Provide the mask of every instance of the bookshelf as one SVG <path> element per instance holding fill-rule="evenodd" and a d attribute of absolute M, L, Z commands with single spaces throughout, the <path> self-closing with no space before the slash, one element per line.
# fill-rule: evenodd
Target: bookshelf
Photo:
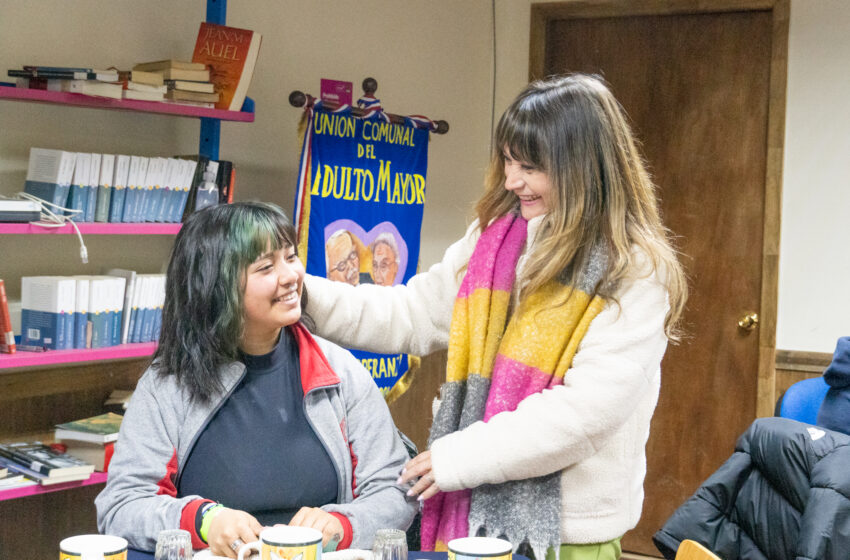
<path fill-rule="evenodd" d="M 94 485 L 105 484 L 107 477 L 107 473 L 101 472 L 94 472 L 87 479 L 67 482 L 44 486 L 38 484 L 29 486 L 14 488 L 0 488 L 0 502 L 25 497 Z M 23 441 L 41 441 L 47 444 L 54 443 L 54 431 L 47 432 L 34 432 L 19 434 L 18 440 Z M 0 441 L 5 442 L 13 441 L 6 438 L 0 437 Z"/>
<path fill-rule="evenodd" d="M 0 99 L 26 102 L 45 103 L 82 107 L 164 114 L 176 116 L 195 118 L 208 118 L 220 121 L 254 122 L 254 111 L 231 111 L 191 106 L 165 102 L 116 99 L 91 96 L 75 93 L 49 91 L 14 87 L 14 84 L 0 83 Z"/>
<path fill-rule="evenodd" d="M 94 471 L 88 479 L 79 481 L 74 481 L 46 486 L 36 485 L 7 489 L 0 489 L 0 501 L 8 500 L 41 494 L 100 484 L 105 484 L 108 474 Z"/>
<path fill-rule="evenodd" d="M 93 349 L 55 350 L 49 350 L 42 352 L 34 352 L 18 351 L 13 354 L 0 354 L 0 375 L 4 369 L 47 366 L 65 364 L 78 364 L 91 361 L 116 360 L 127 358 L 139 358 L 153 355 L 156 348 L 156 343 L 143 343 L 123 344 L 115 346 Z"/>
<path fill-rule="evenodd" d="M 77 223 L 80 233 L 86 235 L 176 235 L 179 231 L 182 224 L 176 223 Z M 0 223 L 0 234 L 10 234 L 33 235 L 45 234 L 54 235 L 75 235 L 76 232 L 71 225 L 67 224 L 60 227 L 44 227 L 33 225 L 29 223 Z"/>
<path fill-rule="evenodd" d="M 32 352 L 19 351 L 12 355 L 0 355 L 0 441 L 25 441 L 34 433 L 52 432 L 55 424 L 100 413 L 106 398 L 114 389 L 132 389 L 156 348 L 156 343 L 141 343 L 97 349 Z M 94 473 L 89 479 L 44 487 L 37 486 L 0 490 L 0 518 L 16 520 L 0 528 L 0 557 L 47 557 L 55 554 L 56 543 L 69 535 L 97 532 L 93 500 L 108 477 L 103 473 Z M 190 150 L 218 161 L 222 122 L 254 122 L 254 102 L 248 98 L 240 111 L 228 111 L 160 102 L 114 99 L 12 87 L 0 81 L 0 104 L 18 104 L 18 108 L 48 108 L 82 114 L 81 109 L 105 111 L 115 117 L 133 117 L 143 128 L 146 120 L 171 116 L 180 120 L 193 119 L 198 123 L 198 143 Z M 77 223 L 82 235 L 114 237 L 117 251 L 145 244 L 144 236 L 161 250 L 166 244 L 161 241 L 163 235 L 177 235 L 181 224 L 133 223 Z M 51 235 L 77 235 L 73 227 L 47 229 L 27 224 L 0 224 L 0 235 L 10 248 L 33 244 L 65 243 L 65 239 L 45 237 Z M 227 0 L 204 0 L 199 4 L 206 7 L 206 21 L 226 25 Z M 28 264 L 32 258 L 30 249 L 2 256 Z M 38 544 L 21 536 L 20 527 L 29 527 L 39 534 Z M 50 131 L 45 127 L 36 138 L 49 137 Z M 60 275 L 62 260 L 51 264 Z M 64 126 L 60 119 L 49 126 Z M 195 18 L 187 26 L 196 29 Z M 19 279 L 8 277 L 8 283 Z M 75 252 L 67 258 L 77 258 Z"/>

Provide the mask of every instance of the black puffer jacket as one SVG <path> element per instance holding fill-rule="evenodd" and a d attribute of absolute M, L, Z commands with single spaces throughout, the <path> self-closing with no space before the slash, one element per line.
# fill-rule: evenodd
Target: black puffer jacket
<path fill-rule="evenodd" d="M 725 560 L 847 560 L 850 556 L 850 436 L 783 418 L 763 418 L 755 421 L 738 440 L 735 453 L 680 507 L 654 536 L 655 545 L 668 560 L 673 559 L 679 543 L 685 539 L 693 539 L 705 545 Z"/>

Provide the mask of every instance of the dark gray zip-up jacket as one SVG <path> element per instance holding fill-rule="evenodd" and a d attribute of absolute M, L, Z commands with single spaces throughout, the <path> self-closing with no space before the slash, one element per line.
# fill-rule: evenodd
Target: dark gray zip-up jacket
<path fill-rule="evenodd" d="M 368 372 L 349 352 L 300 328 L 294 331 L 298 342 L 307 417 L 332 459 L 339 481 L 337 504 L 323 505 L 322 510 L 343 514 L 352 526 L 352 548 L 370 549 L 375 531 L 382 528 L 407 528 L 417 512 L 417 502 L 405 496 L 408 487 L 396 486 L 396 480 L 409 457 L 398 435 L 384 400 Z M 204 500 L 201 496 L 175 497 L 180 474 L 190 451 L 200 433 L 245 374 L 244 363 L 232 363 L 220 373 L 226 392 L 208 404 L 190 403 L 187 393 L 177 385 L 173 376 L 162 378 L 150 367 L 140 379 L 125 416 L 110 466 L 107 485 L 96 499 L 99 532 L 127 538 L 132 547 L 153 551 L 159 531 L 181 527 L 191 531 L 196 548 L 201 543 L 194 531 L 195 513 Z M 252 484 L 251 480 L 233 480 L 232 484 Z M 282 445 L 286 442 L 269 442 Z"/>
<path fill-rule="evenodd" d="M 756 420 L 737 442 L 735 453 L 680 507 L 652 538 L 665 558 L 672 560 L 681 541 L 685 539 L 697 540 L 725 560 L 845 560 L 850 557 L 850 436 L 783 418 L 762 418 Z"/>

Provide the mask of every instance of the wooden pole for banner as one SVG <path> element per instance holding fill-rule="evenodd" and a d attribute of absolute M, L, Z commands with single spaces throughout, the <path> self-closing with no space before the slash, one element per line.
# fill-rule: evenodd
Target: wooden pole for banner
<path fill-rule="evenodd" d="M 289 99 L 289 103 L 294 107 L 300 107 L 309 106 L 314 103 L 316 98 L 308 94 L 296 90 L 291 92 Z M 377 88 L 377 81 L 371 77 L 363 80 L 362 85 L 365 96 L 373 96 Z M 449 128 L 448 122 L 444 120 L 435 120 L 436 128 L 435 133 L 444 134 L 448 132 Z M 389 113 L 385 113 L 391 122 L 398 124 L 404 124 L 405 117 Z M 357 107 L 352 107 L 352 114 L 359 117 L 368 113 L 366 111 Z M 332 110 L 339 106 L 332 102 L 326 101 L 325 104 Z"/>

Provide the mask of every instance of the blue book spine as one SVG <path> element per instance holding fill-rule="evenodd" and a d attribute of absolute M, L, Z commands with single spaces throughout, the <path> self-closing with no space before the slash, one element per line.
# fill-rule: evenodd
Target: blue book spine
<path fill-rule="evenodd" d="M 178 223 L 182 221 L 183 216 L 189 197 L 190 193 L 190 189 L 181 189 L 180 195 L 178 201 L 176 208 L 176 212 L 174 222 Z"/>
<path fill-rule="evenodd" d="M 60 192 L 59 196 L 60 196 L 62 202 L 55 203 L 60 206 L 65 206 L 69 200 L 71 188 L 71 184 L 65 184 L 60 186 Z"/>
<path fill-rule="evenodd" d="M 75 312 L 74 314 L 74 348 L 79 349 L 86 348 L 86 338 L 88 314 L 83 312 Z"/>
<path fill-rule="evenodd" d="M 128 324 L 128 331 L 127 342 L 130 343 L 136 342 L 134 338 L 134 333 L 135 325 L 137 314 L 137 309 L 133 307 L 130 311 L 130 318 Z"/>
<path fill-rule="evenodd" d="M 177 207 L 179 204 L 180 192 L 181 192 L 180 188 L 173 188 L 169 193 L 166 203 L 166 207 L 164 211 L 164 221 L 171 223 L 175 223 L 177 212 Z"/>
<path fill-rule="evenodd" d="M 138 205 L 133 222 L 146 222 L 146 215 L 149 210 L 151 196 L 151 192 L 147 187 L 142 187 L 138 195 Z"/>
<path fill-rule="evenodd" d="M 178 223 L 182 221 L 183 209 L 185 205 L 186 196 L 184 196 L 184 189 L 181 188 L 174 191 L 172 196 L 171 205 L 169 212 L 169 218 L 172 223 Z"/>
<path fill-rule="evenodd" d="M 124 222 L 132 222 L 132 210 L 135 203 L 136 193 L 137 195 L 137 189 L 133 187 L 127 187 L 125 190 L 125 194 L 123 207 L 121 221 Z"/>
<path fill-rule="evenodd" d="M 170 186 L 165 186 L 160 191 L 158 199 L 155 217 L 155 221 L 161 223 L 167 221 L 170 204 L 172 189 Z"/>
<path fill-rule="evenodd" d="M 111 197 L 109 211 L 109 222 L 114 223 L 120 223 L 122 220 L 126 189 L 127 188 L 114 188 Z"/>
<path fill-rule="evenodd" d="M 163 309 L 162 307 L 158 307 L 155 312 L 155 318 L 153 332 L 153 341 L 159 341 L 162 321 L 162 313 Z"/>
<path fill-rule="evenodd" d="M 145 221 L 150 222 L 156 222 L 160 210 L 163 191 L 161 187 L 159 188 L 155 188 L 149 192 L 150 196 L 150 200 L 147 212 L 145 215 Z"/>
<path fill-rule="evenodd" d="M 140 210 L 143 202 L 144 190 L 142 187 L 139 187 L 134 190 L 132 204 L 129 210 L 130 214 L 128 219 L 125 215 L 125 220 L 134 223 L 140 222 L 139 221 Z"/>
<path fill-rule="evenodd" d="M 111 208 L 112 188 L 101 185 L 97 186 L 95 221 L 100 222 L 107 222 L 111 221 L 110 216 Z"/>
<path fill-rule="evenodd" d="M 58 184 L 26 180 L 25 185 L 24 192 L 45 200 L 58 206 L 65 206 L 68 195 L 68 188 Z"/>
<path fill-rule="evenodd" d="M 63 331 L 64 349 L 73 349 L 75 340 L 74 334 L 75 332 L 75 318 L 74 313 L 67 313 L 63 312 L 61 314 L 64 325 Z"/>
<path fill-rule="evenodd" d="M 140 340 L 142 342 L 151 342 L 153 339 L 154 308 L 146 308 L 143 315 L 142 324 L 142 330 Z"/>
<path fill-rule="evenodd" d="M 111 346 L 116 346 L 121 344 L 121 333 L 123 312 L 121 310 L 117 310 L 112 312 L 113 321 L 111 327 Z"/>
<path fill-rule="evenodd" d="M 73 184 L 70 188 L 69 198 L 65 206 L 71 210 L 78 210 L 81 212 L 66 212 L 66 214 L 76 221 L 84 221 L 86 208 L 87 196 L 86 188 L 84 186 L 77 184 Z"/>
<path fill-rule="evenodd" d="M 89 185 L 86 189 L 87 193 L 87 197 L 85 217 L 85 222 L 95 222 L 95 214 L 97 203 L 97 199 L 98 189 L 97 185 Z"/>
<path fill-rule="evenodd" d="M 104 319 L 102 327 L 102 347 L 107 347 L 113 345 L 113 312 L 109 311 L 105 311 L 101 313 L 104 315 Z"/>
<path fill-rule="evenodd" d="M 22 309 L 21 317 L 22 345 L 26 345 L 54 349 L 64 349 L 64 330 L 65 326 L 64 319 L 60 314 L 26 309 Z"/>
<path fill-rule="evenodd" d="M 105 313 L 101 312 L 89 312 L 89 320 L 92 325 L 92 333 L 91 348 L 101 348 L 104 346 L 103 333 L 103 324 L 105 320 Z"/>
<path fill-rule="evenodd" d="M 140 307 L 138 309 L 134 309 L 134 316 L 131 320 L 131 323 L 133 323 L 132 337 L 132 341 L 137 343 L 142 341 L 142 326 L 145 310 L 144 308 Z"/>

